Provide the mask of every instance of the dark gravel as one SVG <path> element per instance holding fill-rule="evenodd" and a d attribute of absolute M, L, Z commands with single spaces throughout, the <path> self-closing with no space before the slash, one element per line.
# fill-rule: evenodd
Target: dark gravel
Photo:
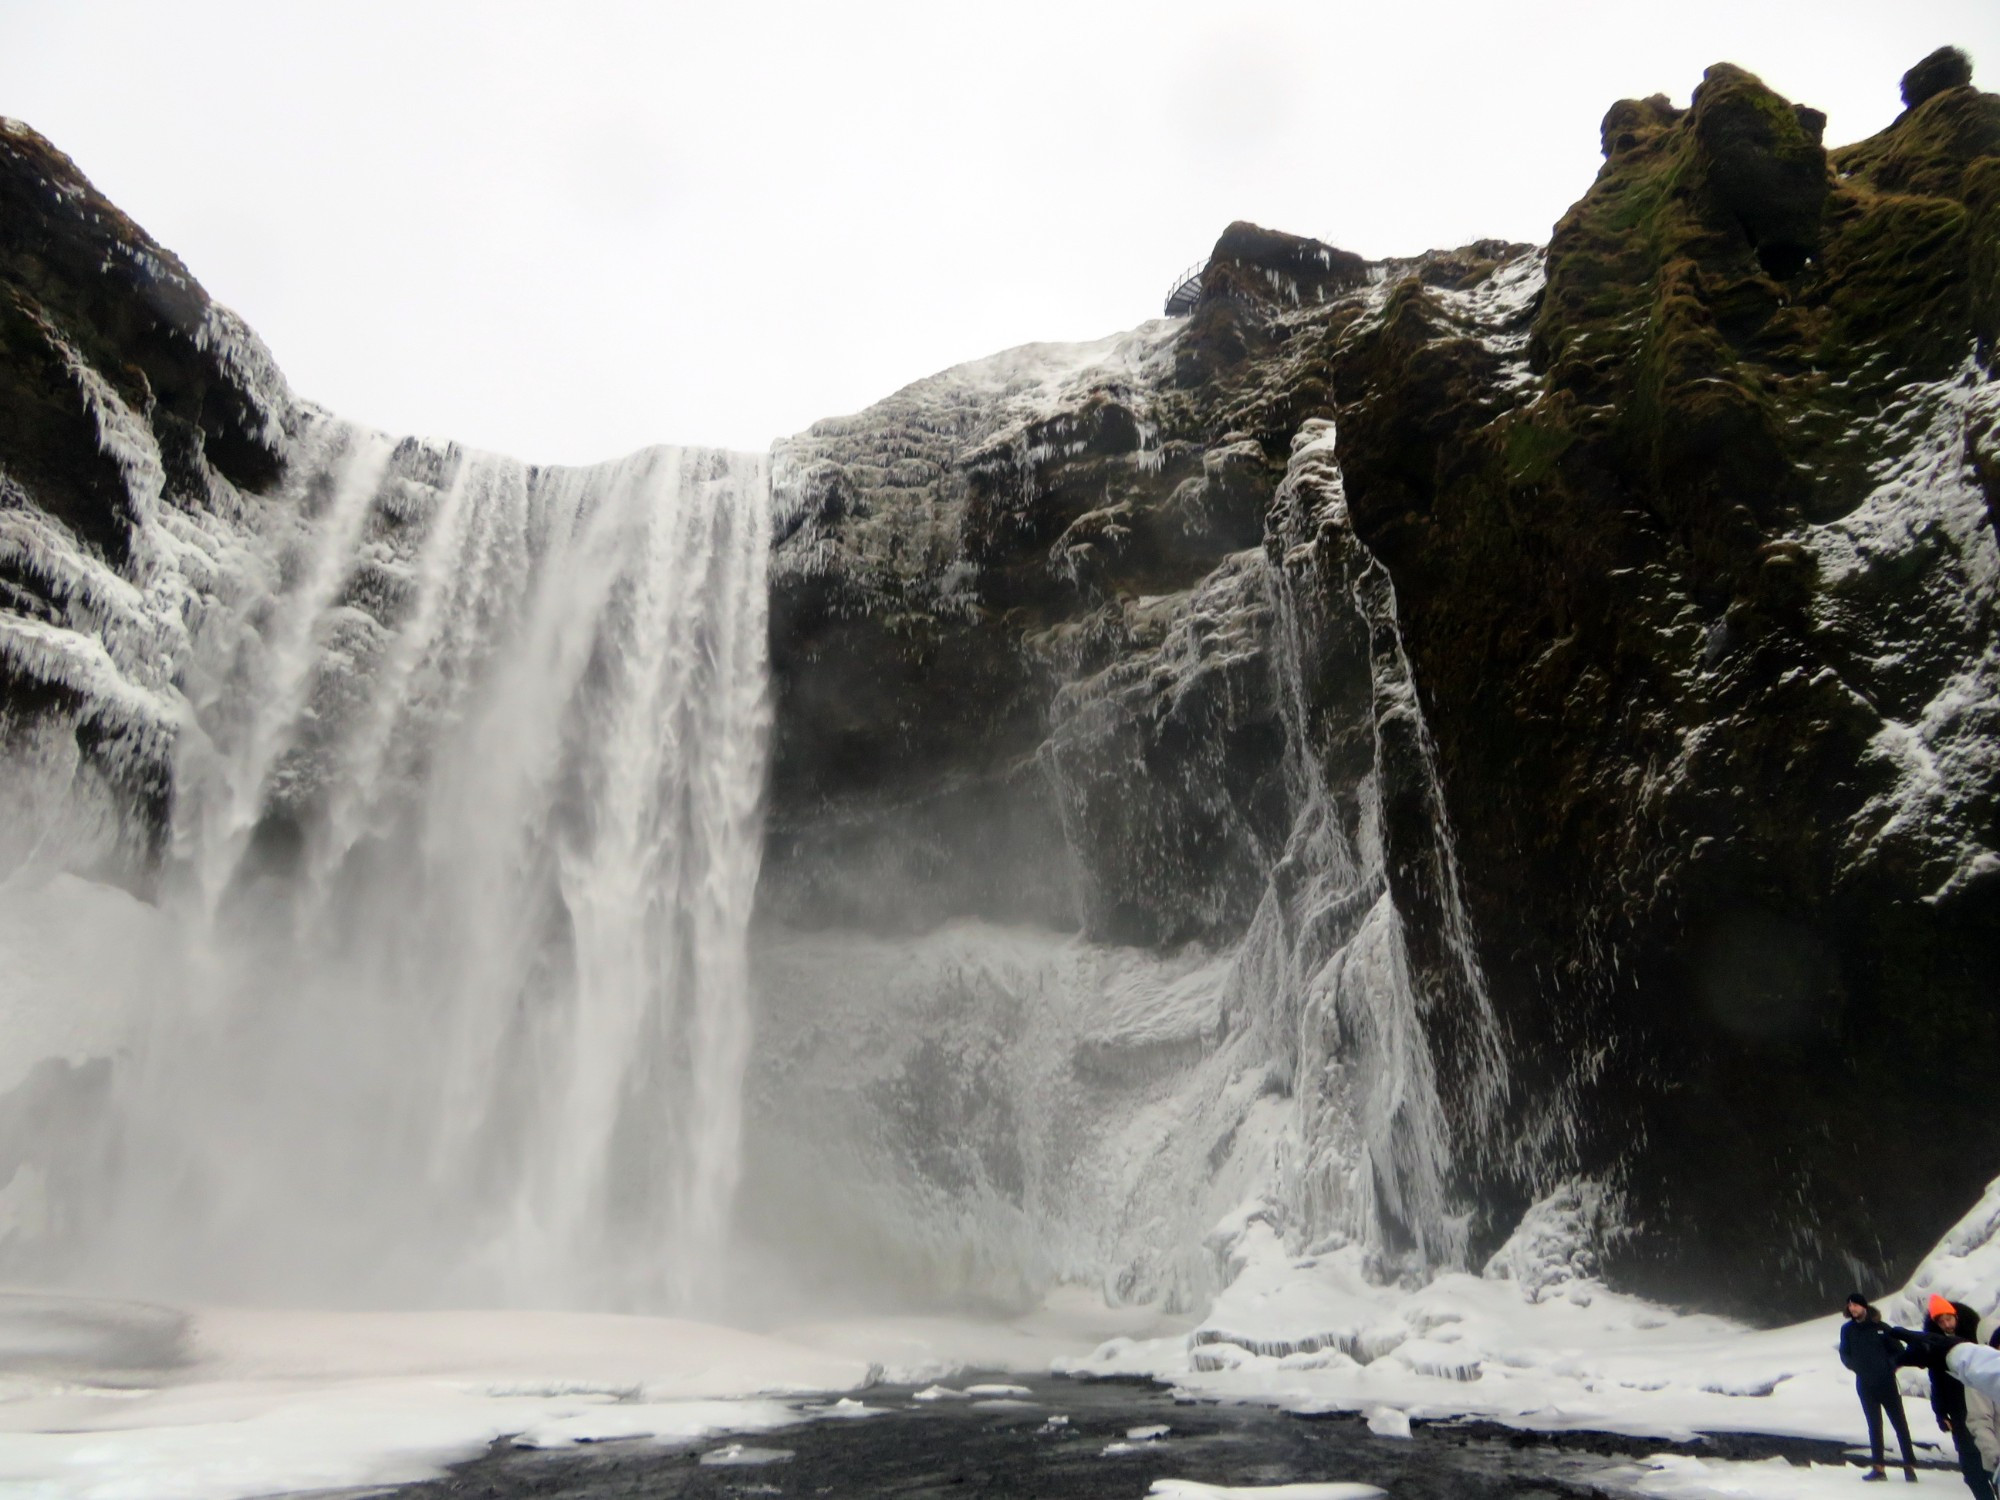
<path fill-rule="evenodd" d="M 788 1450 L 790 1457 L 753 1466 L 704 1466 L 699 1457 L 731 1441 L 717 1438 L 686 1449 L 627 1441 L 540 1453 L 500 1444 L 442 1479 L 397 1490 L 398 1500 L 638 1500 L 762 1500 L 766 1497 L 906 1497 L 910 1500 L 1034 1497 L 1038 1500 L 1141 1500 L 1154 1479 L 1172 1477 L 1245 1486 L 1340 1480 L 1376 1484 L 1397 1500 L 1470 1500 L 1610 1496 L 1603 1475 L 1628 1458 L 1673 1449 L 1673 1444 L 1598 1433 L 1528 1434 L 1486 1423 L 1420 1423 L 1409 1441 L 1377 1437 L 1355 1416 L 1299 1417 L 1266 1408 L 1177 1402 L 1164 1389 L 1121 1383 L 1015 1379 L 1035 1390 L 1031 1404 L 988 1406 L 964 1402 L 917 1403 L 907 1387 L 868 1391 L 867 1404 L 891 1409 L 867 1420 L 823 1420 L 740 1440 L 748 1448 Z M 1733 1435 L 1682 1448 L 1716 1457 L 1838 1461 L 1843 1451 L 1835 1444 Z M 1129 1454 L 1104 1454 L 1129 1428 L 1167 1423 L 1170 1435 Z"/>

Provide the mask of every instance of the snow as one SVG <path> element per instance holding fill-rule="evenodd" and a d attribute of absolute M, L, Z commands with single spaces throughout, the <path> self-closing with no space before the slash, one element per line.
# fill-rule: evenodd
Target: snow
<path fill-rule="evenodd" d="M 174 703 L 133 684 L 122 674 L 102 644 L 92 637 L 20 616 L 0 616 L 0 662 L 29 679 L 74 692 L 83 702 L 83 717 L 133 744 L 133 759 L 155 763 L 165 760 L 182 720 Z"/>
<path fill-rule="evenodd" d="M 1846 1464 L 1814 1463 L 1796 1466 L 1780 1456 L 1760 1461 L 1725 1461 L 1680 1454 L 1661 1454 L 1613 1470 L 1599 1478 L 1627 1493 L 1717 1500 L 1721 1497 L 1744 1497 L 1749 1500 L 1816 1500 L 1820 1497 L 1854 1496 L 1860 1471 Z M 1967 1492 L 1956 1468 L 1946 1471 L 1920 1469 L 1918 1484 L 1934 1494 L 1944 1491 Z M 1908 1487 L 1898 1475 L 1892 1493 L 1903 1494 Z"/>
<path fill-rule="evenodd" d="M 1879 1301 L 1885 1317 L 1904 1326 L 1917 1327 L 1923 1315 L 1923 1304 L 1935 1293 L 1989 1313 L 2000 1308 L 2000 1179 L 1996 1179 L 1978 1201 L 1947 1233 L 1919 1265 L 1902 1291 Z"/>
<path fill-rule="evenodd" d="M 1171 1382 L 1185 1397 L 1269 1404 L 1300 1413 L 1359 1412 L 1377 1436 L 1408 1436 L 1413 1420 L 1485 1419 L 1532 1431 L 1604 1431 L 1683 1442 L 1705 1435 L 1745 1432 L 1852 1444 L 1863 1432 L 1850 1374 L 1838 1363 L 1838 1312 L 1790 1327 L 1756 1330 L 1725 1318 L 1681 1312 L 1605 1287 L 1576 1242 L 1588 1234 L 1589 1194 L 1572 1184 L 1529 1212 L 1523 1229 L 1479 1276 L 1452 1271 L 1415 1288 L 1371 1281 L 1355 1246 L 1317 1255 L 1292 1255 L 1261 1204 L 1230 1216 L 1210 1240 L 1236 1274 L 1199 1326 L 1182 1339 L 1110 1339 L 1085 1359 L 1058 1362 L 1057 1369 L 1079 1375 L 1148 1375 Z M 1810 1497 L 1849 1492 L 1858 1475 L 1851 1466 L 1656 1454 L 1603 1476 L 1617 1492 L 1678 1496 Z M 1911 1327 L 1925 1298 L 1937 1291 L 1987 1312 L 2000 1306 L 2000 1179 L 1996 1181 L 1899 1290 L 1880 1299 L 1885 1317 Z M 1905 1372 L 1920 1459 L 1949 1460 L 1947 1441 L 1925 1428 L 1922 1375 Z M 1965 1374 L 2000 1385 L 2000 1355 L 1969 1345 L 1956 1355 Z M 1923 1470 L 1919 1482 L 1935 1487 L 1961 1484 L 1955 1468 Z"/>
<path fill-rule="evenodd" d="M 1181 322 L 1163 317 L 1093 342 L 1028 344 L 942 371 L 906 386 L 859 414 L 823 419 L 802 435 L 779 441 L 772 452 L 774 516 L 780 541 L 771 560 L 776 578 L 840 571 L 865 594 L 886 590 L 909 603 L 899 591 L 913 580 L 939 612 L 976 609 L 960 526 L 967 497 L 962 481 L 936 482 L 955 469 L 998 463 L 1014 465 L 1021 483 L 1032 486 L 1034 468 L 1057 454 L 1057 437 L 1074 437 L 1060 448 L 1078 452 L 1084 439 L 1074 415 L 1099 390 L 1131 406 L 1139 428 L 1139 447 L 1129 458 L 1139 470 L 1157 469 L 1161 459 L 1148 393 L 1165 387 Z M 861 489 L 862 509 L 846 516 L 836 534 L 802 511 L 817 479 L 836 468 Z"/>
<path fill-rule="evenodd" d="M 198 348 L 211 353 L 250 403 L 258 424 L 257 436 L 266 444 L 276 446 L 282 439 L 287 418 L 296 404 L 289 386 L 266 346 L 233 311 L 211 302 L 194 337 Z"/>
<path fill-rule="evenodd" d="M 1483 346 L 1503 359 L 1500 387 L 1510 393 L 1525 393 L 1539 383 L 1527 360 L 1533 312 L 1546 282 L 1545 255 L 1539 250 L 1527 250 L 1506 261 L 1475 286 L 1466 290 L 1435 286 L 1428 288 L 1431 298 L 1469 331 Z"/>
<path fill-rule="evenodd" d="M 1852 512 L 1797 535 L 1816 558 L 1822 585 L 1815 597 L 1815 624 L 1830 640 L 1847 642 L 1857 659 L 1844 673 L 1852 691 L 1884 716 L 1869 749 L 1886 783 L 1851 819 L 1846 842 L 1855 862 L 1921 859 L 1942 878 L 1928 900 L 1947 900 L 2000 861 L 1976 834 L 1990 788 L 2000 776 L 2000 651 L 1993 642 L 1993 601 L 2000 596 L 2000 553 L 1973 460 L 1977 433 L 2000 430 L 2000 387 L 1971 356 L 1956 374 L 1942 381 L 1912 383 L 1900 389 L 1881 414 L 1849 435 L 1884 454 L 1870 469 L 1871 488 Z M 1882 608 L 1882 578 L 1916 577 L 1922 588 L 1891 611 Z"/>
<path fill-rule="evenodd" d="M 1183 1341 L 1112 1341 L 1064 1368 L 1078 1374 L 1154 1374 L 1197 1396 L 1267 1402 L 1302 1412 L 1363 1411 L 1379 1432 L 1396 1425 L 1390 1411 L 1418 1420 L 1470 1415 L 1533 1430 L 1608 1430 L 1681 1441 L 1703 1432 L 1751 1431 L 1803 1437 L 1847 1437 L 1858 1420 L 1849 1377 L 1837 1362 L 1835 1318 L 1778 1330 L 1755 1331 L 1716 1316 L 1680 1314 L 1581 1278 L 1532 1302 L 1517 1281 L 1453 1271 L 1413 1290 L 1372 1283 L 1354 1246 L 1315 1256 L 1292 1256 L 1267 1220 L 1247 1224 L 1228 1253 L 1243 1268 L 1198 1328 Z"/>
<path fill-rule="evenodd" d="M 872 1416 L 885 1408 L 834 1393 L 857 1390 L 879 1373 L 868 1361 L 812 1347 L 791 1330 L 775 1338 L 664 1318 L 552 1312 L 304 1312 L 209 1308 L 181 1317 L 170 1309 L 0 1294 L 0 1488 L 48 1500 L 211 1500 L 414 1481 L 501 1440 L 537 1450 L 621 1439 L 684 1445 L 726 1434 L 735 1439 L 702 1455 L 701 1462 L 735 1467 L 782 1462 L 789 1452 L 740 1440 L 804 1420 Z M 1520 1281 L 1453 1273 L 1417 1290 L 1369 1285 L 1352 1254 L 1286 1257 L 1263 1218 L 1248 1217 L 1237 1230 L 1243 1271 L 1194 1334 L 1145 1342 L 1122 1337 L 1065 1364 L 1079 1373 L 1156 1373 L 1196 1398 L 1257 1401 L 1303 1412 L 1358 1411 L 1378 1437 L 1409 1438 L 1411 1420 L 1485 1416 L 1536 1430 L 1599 1429 L 1680 1439 L 1702 1431 L 1755 1431 L 1852 1441 L 1861 1431 L 1850 1379 L 1837 1363 L 1835 1317 L 1769 1332 L 1657 1307 L 1584 1278 L 1530 1302 Z M 1613 1494 L 1819 1497 L 1854 1484 L 1854 1468 L 1657 1454 L 1622 1465 L 1599 1481 Z M 1928 1265 L 1956 1291 L 1969 1287 L 2000 1252 L 1979 1230 L 2000 1206 L 2000 1186 Z M 1228 1488 L 1175 1479 L 1156 1481 L 1153 1496 L 1365 1496 L 1381 1491 L 1347 1483 Z M 1259 1354 L 1239 1344 L 1230 1367 L 1199 1371 L 1186 1356 L 1223 1328 L 1308 1355 Z M 918 1392 L 918 1400 L 976 1399 L 1022 1410 L 1027 1387 L 986 1381 Z M 1169 1426 L 1148 1423 L 1102 1450 L 1107 1459 L 1171 1450 Z M 1425 1372 L 1413 1349 L 1465 1350 L 1480 1366 L 1471 1381 Z M 854 1320 L 845 1336 L 892 1351 L 907 1334 L 896 1319 Z M 1955 1471 L 1925 1470 L 1921 1483 L 1958 1485 Z M 950 1342 L 937 1318 L 931 1338 Z M 978 1345 L 967 1324 L 959 1345 Z"/>
<path fill-rule="evenodd" d="M 52 1359 L 51 1306 L 78 1332 L 57 1354 L 81 1341 L 104 1364 L 120 1363 L 105 1342 L 122 1310 L 78 1299 L 33 1299 L 38 1318 L 3 1316 L 23 1299 L 0 1296 L 0 1487 L 47 1500 L 170 1500 L 183 1496 L 210 1500 L 418 1480 L 501 1439 L 537 1449 L 632 1437 L 685 1444 L 716 1433 L 756 1432 L 796 1423 L 807 1413 L 789 1396 L 857 1388 L 873 1374 L 866 1364 L 763 1336 L 675 1319 L 559 1312 L 432 1312 L 366 1313 L 207 1309 L 190 1316 L 185 1341 L 192 1358 L 163 1370 L 103 1370 L 90 1381 Z"/>

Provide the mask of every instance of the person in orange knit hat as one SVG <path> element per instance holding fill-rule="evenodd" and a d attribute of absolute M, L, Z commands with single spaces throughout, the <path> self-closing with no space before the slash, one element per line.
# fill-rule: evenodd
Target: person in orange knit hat
<path fill-rule="evenodd" d="M 1966 1421 L 1967 1408 L 1965 1386 L 1947 1370 L 1946 1360 L 1953 1346 L 1977 1339 L 1979 1316 L 1973 1309 L 1935 1293 L 1928 1300 L 1923 1331 L 1894 1330 L 1907 1344 L 1901 1362 L 1926 1368 L 1930 1376 L 1932 1407 L 1941 1430 L 1952 1436 L 1963 1478 L 1977 1500 L 1996 1500 L 1995 1492 Z"/>

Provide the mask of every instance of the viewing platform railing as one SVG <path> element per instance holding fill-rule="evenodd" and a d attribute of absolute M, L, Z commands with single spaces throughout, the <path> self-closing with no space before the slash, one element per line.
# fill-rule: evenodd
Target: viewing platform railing
<path fill-rule="evenodd" d="M 1206 257 L 1188 268 L 1176 279 L 1165 303 L 1165 315 L 1178 316 L 1192 313 L 1199 300 L 1202 288 L 1202 276 L 1207 264 Z"/>

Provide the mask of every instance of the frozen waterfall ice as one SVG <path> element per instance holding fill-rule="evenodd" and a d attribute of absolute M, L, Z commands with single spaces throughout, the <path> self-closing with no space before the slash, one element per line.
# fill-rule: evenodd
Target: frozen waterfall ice
<path fill-rule="evenodd" d="M 79 1277 L 170 1293 L 680 1309 L 699 1299 L 713 1276 L 735 1193 L 748 1030 L 745 940 L 756 879 L 768 709 L 766 678 L 767 461 L 761 456 L 661 447 L 589 469 L 544 468 L 308 418 L 283 504 L 272 507 L 230 602 L 203 618 L 189 655 L 163 903 L 179 934 L 154 974 L 131 1066 L 117 1069 L 107 1135 L 74 1173 L 84 1191 L 66 1207 Z"/>

